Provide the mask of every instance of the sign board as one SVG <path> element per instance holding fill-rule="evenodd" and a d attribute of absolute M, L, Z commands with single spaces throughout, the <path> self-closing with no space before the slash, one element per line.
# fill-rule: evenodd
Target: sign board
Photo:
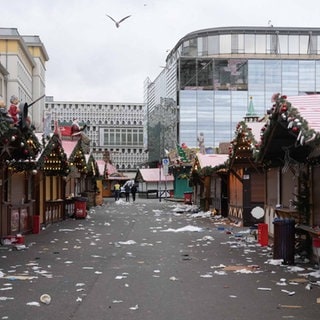
<path fill-rule="evenodd" d="M 168 175 L 169 159 L 167 158 L 163 158 L 162 161 L 163 170 L 163 174 L 166 176 Z"/>

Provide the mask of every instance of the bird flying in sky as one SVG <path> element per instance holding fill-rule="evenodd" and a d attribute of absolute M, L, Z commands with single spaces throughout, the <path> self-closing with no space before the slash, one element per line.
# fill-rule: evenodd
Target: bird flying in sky
<path fill-rule="evenodd" d="M 113 18 L 110 16 L 106 14 L 106 16 L 110 18 L 115 24 L 118 29 L 119 27 L 121 22 L 122 22 L 126 19 L 130 17 L 132 15 L 129 15 L 125 17 L 118 21 L 117 21 Z"/>

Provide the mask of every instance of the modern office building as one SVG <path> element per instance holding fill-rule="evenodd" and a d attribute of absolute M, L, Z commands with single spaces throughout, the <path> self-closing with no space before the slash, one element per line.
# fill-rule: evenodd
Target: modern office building
<path fill-rule="evenodd" d="M 159 112 L 164 105 L 163 101 L 170 101 L 170 105 L 176 110 L 176 119 L 174 140 L 180 144 L 184 143 L 189 147 L 198 147 L 198 136 L 204 137 L 205 146 L 216 148 L 222 142 L 231 141 L 234 136 L 235 125 L 245 117 L 251 96 L 257 114 L 263 116 L 270 106 L 272 94 L 279 92 L 291 96 L 320 93 L 320 28 L 269 27 L 234 27 L 212 28 L 192 32 L 181 38 L 167 56 L 165 67 L 154 81 L 147 79 L 145 83 L 145 101 L 147 110 L 149 161 L 156 161 L 159 157 L 159 151 L 152 149 L 156 137 L 154 128 L 159 121 L 152 115 Z M 175 145 L 170 139 L 164 143 L 167 149 Z M 172 117 L 170 113 L 162 112 L 163 116 Z M 165 156 L 161 147 L 160 157 Z"/>
<path fill-rule="evenodd" d="M 15 94 L 22 103 L 30 103 L 45 95 L 45 83 L 46 63 L 49 59 L 46 49 L 38 36 L 20 35 L 16 28 L 0 28 L 0 95 L 5 101 L 8 106 L 10 105 L 10 97 Z M 43 131 L 43 112 L 45 99 L 41 99 L 32 105 L 28 111 L 37 132 Z"/>
<path fill-rule="evenodd" d="M 144 147 L 144 137 L 143 133 L 144 129 L 143 122 L 145 111 L 144 105 L 140 103 L 116 103 L 94 102 L 55 101 L 52 96 L 47 96 L 45 106 L 45 119 L 49 119 L 51 131 L 56 120 L 61 126 L 70 126 L 75 118 L 79 121 L 80 127 L 86 125 L 85 133 L 90 139 L 91 152 L 97 160 L 102 159 L 107 156 L 117 168 L 118 170 L 127 172 L 134 171 L 147 161 L 147 153 Z"/>

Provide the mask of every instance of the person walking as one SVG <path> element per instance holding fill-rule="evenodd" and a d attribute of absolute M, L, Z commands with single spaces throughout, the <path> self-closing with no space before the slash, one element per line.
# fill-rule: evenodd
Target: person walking
<path fill-rule="evenodd" d="M 131 190 L 133 202 L 135 202 L 136 196 L 137 188 L 135 184 L 133 184 L 131 188 Z"/>
<path fill-rule="evenodd" d="M 129 202 L 130 200 L 130 187 L 127 183 L 125 186 L 125 192 L 126 202 Z"/>
<path fill-rule="evenodd" d="M 114 191 L 115 201 L 118 201 L 120 197 L 120 191 L 121 187 L 119 183 L 120 182 L 116 182 L 116 184 L 114 186 Z"/>

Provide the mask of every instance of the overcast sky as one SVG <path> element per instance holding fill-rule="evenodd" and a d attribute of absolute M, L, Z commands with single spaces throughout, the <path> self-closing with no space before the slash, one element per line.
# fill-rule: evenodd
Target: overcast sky
<path fill-rule="evenodd" d="M 161 71 L 168 53 L 182 37 L 191 32 L 207 28 L 235 26 L 267 26 L 269 19 L 274 26 L 295 27 L 320 27 L 320 0 L 240 0 L 225 0 L 221 1 L 213 0 L 0 0 L 0 26 L 16 28 L 21 35 L 38 35 L 43 43 L 49 56 L 49 60 L 46 65 L 46 95 L 53 96 L 55 100 L 103 102 L 143 102 L 143 83 L 148 76 L 153 81 Z M 121 23 L 119 28 L 105 15 L 107 14 L 118 20 L 128 15 L 132 16 Z"/>

